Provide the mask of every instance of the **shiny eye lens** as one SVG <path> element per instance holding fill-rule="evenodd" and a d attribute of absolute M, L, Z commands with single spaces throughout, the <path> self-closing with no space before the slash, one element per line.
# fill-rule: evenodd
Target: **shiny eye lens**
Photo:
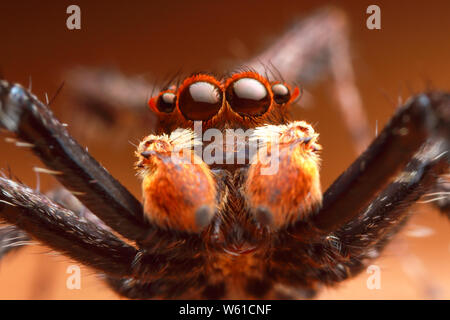
<path fill-rule="evenodd" d="M 210 119 L 218 112 L 222 105 L 222 93 L 219 87 L 211 83 L 202 81 L 191 84 L 182 90 L 179 96 L 179 108 L 184 117 L 190 120 L 200 120 L 204 121 Z"/>
<path fill-rule="evenodd" d="M 289 101 L 291 96 L 289 89 L 285 86 L 285 85 L 277 83 L 279 84 L 275 84 L 272 86 L 272 90 L 275 102 L 278 104 L 283 104 Z"/>
<path fill-rule="evenodd" d="M 250 78 L 242 78 L 236 81 L 235 81 L 229 85 L 226 91 L 226 98 L 232 109 L 242 115 L 252 115 L 252 116 L 264 114 L 270 106 L 271 102 L 270 96 L 265 86 L 261 82 L 256 79 Z"/>
<path fill-rule="evenodd" d="M 165 93 L 164 93 L 158 98 L 157 103 L 157 109 L 161 112 L 167 113 L 171 113 L 174 109 L 175 105 L 176 97 L 175 93 L 167 92 Z"/>

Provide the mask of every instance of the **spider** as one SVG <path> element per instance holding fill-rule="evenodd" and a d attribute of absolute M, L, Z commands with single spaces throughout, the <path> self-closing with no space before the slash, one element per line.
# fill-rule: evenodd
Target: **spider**
<path fill-rule="evenodd" d="M 0 81 L 0 125 L 17 135 L 20 144 L 29 146 L 65 188 L 81 202 L 75 206 L 66 193 L 45 195 L 5 176 L 0 179 L 0 218 L 11 225 L 0 230 L 5 239 L 25 240 L 30 236 L 80 262 L 97 270 L 113 290 L 125 297 L 139 299 L 162 298 L 311 298 L 324 286 L 332 286 L 364 271 L 367 263 L 376 258 L 409 216 L 408 207 L 448 176 L 450 123 L 450 93 L 428 92 L 413 97 L 400 108 L 373 142 L 335 182 L 322 194 L 319 182 L 319 136 L 307 122 L 290 120 L 289 108 L 301 92 L 282 78 L 275 79 L 251 69 L 220 78 L 204 73 L 192 75 L 177 85 L 169 85 L 149 100 L 149 105 L 159 121 L 158 131 L 144 138 L 137 148 L 136 168 L 142 180 L 143 204 L 135 198 L 70 136 L 66 127 L 57 120 L 48 107 L 20 85 Z M 195 124 L 201 123 L 200 135 L 212 130 L 223 133 L 231 129 L 251 130 L 244 145 L 256 139 L 258 150 L 277 150 L 278 169 L 270 175 L 261 174 L 267 163 L 244 152 L 244 163 L 210 163 L 194 152 L 198 143 Z M 223 158 L 233 157 L 238 153 L 234 147 L 222 144 Z"/>

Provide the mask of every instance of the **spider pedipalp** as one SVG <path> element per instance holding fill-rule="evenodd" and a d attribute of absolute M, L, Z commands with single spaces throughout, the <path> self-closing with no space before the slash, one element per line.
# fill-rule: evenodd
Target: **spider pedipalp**
<path fill-rule="evenodd" d="M 208 225 L 215 213 L 216 201 L 216 189 L 215 182 L 207 165 L 197 156 L 193 153 L 194 135 L 192 131 L 188 129 L 174 131 L 171 135 L 155 136 L 151 135 L 143 139 L 136 152 L 138 159 L 136 166 L 137 171 L 142 179 L 142 188 L 144 207 L 144 215 L 150 220 L 162 228 L 168 228 L 188 232 L 198 232 Z"/>
<path fill-rule="evenodd" d="M 318 135 L 310 125 L 303 121 L 297 121 L 287 125 L 258 127 L 252 139 L 261 141 L 259 151 L 252 160 L 249 169 L 248 176 L 245 186 L 245 190 L 252 207 L 257 209 L 254 214 L 257 221 L 264 225 L 268 225 L 275 229 L 288 225 L 308 216 L 321 205 L 322 196 L 319 173 L 320 158 L 315 151 L 321 148 L 317 141 Z"/>

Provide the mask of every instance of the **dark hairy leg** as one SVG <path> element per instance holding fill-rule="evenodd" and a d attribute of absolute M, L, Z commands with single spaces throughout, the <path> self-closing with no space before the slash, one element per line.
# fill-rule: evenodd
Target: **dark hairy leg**
<path fill-rule="evenodd" d="M 449 169 L 449 136 L 450 120 L 449 115 L 450 95 L 441 93 L 431 93 L 416 97 L 399 110 L 377 139 L 325 193 L 323 208 L 305 222 L 299 222 L 281 234 L 276 240 L 272 268 L 268 271 L 282 282 L 291 283 L 310 288 L 318 283 L 331 284 L 345 279 L 363 270 L 366 262 L 377 257 L 391 236 L 395 234 L 405 222 L 409 214 L 408 208 L 433 187 L 438 179 Z M 291 266 L 286 271 L 285 265 Z"/>
<path fill-rule="evenodd" d="M 52 174 L 67 188 L 77 196 L 80 201 L 108 225 L 122 235 L 133 240 L 143 239 L 147 235 L 148 225 L 143 217 L 141 203 L 132 195 L 115 179 L 82 147 L 69 135 L 64 125 L 59 122 L 48 108 L 33 95 L 18 85 L 12 85 L 5 81 L 0 81 L 0 126 L 16 134 L 18 138 L 32 145 L 32 150 L 46 165 L 51 170 L 47 171 Z"/>
<path fill-rule="evenodd" d="M 100 219 L 109 227 L 123 236 L 136 242 L 141 248 L 137 254 L 132 246 L 133 259 L 123 258 L 127 271 L 117 276 L 129 276 L 146 278 L 177 277 L 186 266 L 191 268 L 192 272 L 198 274 L 198 270 L 194 266 L 202 264 L 203 257 L 200 253 L 202 249 L 200 235 L 180 234 L 159 228 L 144 218 L 141 204 L 84 149 L 71 138 L 66 129 L 53 115 L 50 110 L 33 95 L 18 85 L 12 85 L 5 81 L 0 81 L 0 125 L 16 134 L 19 139 L 30 145 L 32 149 L 49 168 L 48 173 L 52 174 L 94 215 Z M 71 243 L 63 240 L 67 235 L 55 235 L 47 230 L 33 229 L 32 220 L 40 218 L 39 214 L 32 213 L 41 210 L 52 212 L 52 205 L 38 195 L 31 207 L 22 194 L 8 191 L 11 185 L 5 182 L 0 189 L 9 199 L 3 200 L 20 207 L 19 211 L 9 208 L 1 213 L 8 222 L 17 226 L 49 246 L 83 262 L 85 252 L 89 256 L 85 264 L 96 267 L 90 259 L 98 260 L 104 269 L 119 267 L 118 262 L 112 262 L 110 267 L 100 258 L 86 248 L 80 253 L 67 251 Z M 75 220 L 87 221 L 88 225 L 100 225 L 87 218 L 73 213 L 63 223 L 76 228 Z M 86 237 L 88 233 L 73 235 L 72 241 L 82 241 L 77 236 Z M 23 211 L 27 213 L 27 219 L 14 220 Z M 100 228 L 107 236 L 110 232 L 105 228 Z M 63 214 L 57 218 L 65 219 Z M 101 239 L 102 233 L 97 236 Z M 30 188 L 25 192 L 31 192 Z M 106 255 L 112 257 L 112 253 Z"/>
<path fill-rule="evenodd" d="M 54 202 L 62 207 L 74 212 L 79 218 L 88 220 L 105 230 L 110 231 L 111 229 L 104 224 L 99 218 L 94 215 L 75 198 L 72 193 L 63 188 L 56 188 L 46 193 L 45 195 Z M 24 231 L 14 225 L 5 225 L 0 227 L 0 260 L 7 254 L 11 252 L 15 252 L 24 247 L 32 243 L 32 238 Z"/>
<path fill-rule="evenodd" d="M 441 211 L 441 213 L 448 217 L 450 220 L 450 168 L 446 173 L 440 176 L 434 188 L 430 190 L 427 194 L 425 194 L 422 200 L 422 203 L 431 203 Z"/>
<path fill-rule="evenodd" d="M 31 240 L 27 233 L 13 225 L 5 225 L 0 227 L 0 260 L 9 253 L 18 251 L 21 248 L 29 244 Z"/>
<path fill-rule="evenodd" d="M 392 179 L 408 179 L 407 175 L 401 173 L 410 161 L 415 161 L 415 156 L 427 143 L 438 144 L 441 156 L 448 160 L 450 129 L 450 94 L 435 92 L 427 94 L 422 94 L 415 97 L 398 110 L 389 123 L 369 147 L 327 190 L 324 194 L 323 208 L 313 216 L 311 220 L 312 224 L 318 229 L 320 234 L 325 234 L 335 231 L 344 224 L 356 217 L 371 203 L 375 200 L 376 196 L 389 185 Z M 435 160 L 429 159 L 420 163 L 419 170 Z"/>
<path fill-rule="evenodd" d="M 143 281 L 127 278 L 122 278 L 120 279 L 107 276 L 104 276 L 104 279 L 109 286 L 116 292 L 122 296 L 131 299 L 152 299 L 156 298 L 171 299 L 177 299 L 184 298 L 184 294 L 188 292 L 188 298 L 191 299 L 195 296 L 199 298 L 212 299 L 222 298 L 213 295 L 209 295 L 207 289 L 199 289 L 199 279 L 194 280 L 189 278 L 185 279 L 181 278 L 175 281 L 166 279 L 162 280 L 148 281 Z"/>
<path fill-rule="evenodd" d="M 362 214 L 325 238 L 324 245 L 327 253 L 326 258 L 322 262 L 325 267 L 314 271 L 316 279 L 327 284 L 333 284 L 353 276 L 364 270 L 372 260 L 378 257 L 390 239 L 398 232 L 408 219 L 412 212 L 409 207 L 417 201 L 420 197 L 434 186 L 436 181 L 448 166 L 448 160 L 444 154 L 445 146 L 445 141 L 429 141 L 424 147 L 410 162 L 402 172 L 386 189 L 381 192 Z"/>
<path fill-rule="evenodd" d="M 172 298 L 180 295 L 194 286 L 199 286 L 203 278 L 201 271 L 204 264 L 203 256 L 198 254 L 201 248 L 199 239 L 180 234 L 169 233 L 156 229 L 152 230 L 142 248 L 136 249 L 117 238 L 111 233 L 111 229 L 94 215 L 67 190 L 60 188 L 48 192 L 48 197 L 8 179 L 0 179 L 0 220 L 12 224 L 0 229 L 0 253 L 5 253 L 12 248 L 18 248 L 30 243 L 19 240 L 36 239 L 49 247 L 101 272 L 109 285 L 121 295 L 132 298 L 139 292 L 140 298 L 163 297 Z M 132 283 L 136 288 L 129 288 Z"/>
<path fill-rule="evenodd" d="M 11 85 L 4 81 L 0 81 L 0 125 L 13 132 L 22 140 L 32 145 L 32 149 L 49 168 L 48 173 L 52 174 L 94 215 L 100 219 L 108 226 L 126 238 L 135 241 L 151 252 L 151 256 L 158 254 L 161 269 L 169 261 L 176 251 L 188 261 L 190 253 L 197 259 L 200 248 L 198 235 L 181 235 L 159 228 L 151 223 L 144 217 L 141 204 L 131 193 L 109 174 L 96 160 L 69 135 L 65 127 L 56 119 L 48 108 L 30 93 L 18 85 Z M 140 268 L 140 262 L 136 261 L 138 273 L 154 273 L 155 269 L 150 265 L 151 271 Z M 143 254 L 144 260 L 149 254 Z M 174 241 L 180 245 L 173 246 Z M 186 250 L 189 245 L 192 250 Z M 166 246 L 170 247 L 165 251 Z"/>
<path fill-rule="evenodd" d="M 54 203 L 47 197 L 29 188 L 8 179 L 0 178 L 0 219 L 8 223 L 13 224 L 53 249 L 97 270 L 118 276 L 132 276 L 132 263 L 137 253 L 136 249 L 122 241 L 111 233 L 99 227 L 93 223 L 80 218 L 77 214 Z"/>

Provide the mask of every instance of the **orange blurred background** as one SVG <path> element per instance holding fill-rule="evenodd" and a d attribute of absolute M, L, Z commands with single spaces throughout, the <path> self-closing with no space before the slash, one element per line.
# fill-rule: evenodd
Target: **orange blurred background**
<path fill-rule="evenodd" d="M 221 68 L 223 62 L 235 58 L 237 47 L 240 55 L 249 58 L 278 35 L 292 22 L 326 5 L 336 5 L 347 14 L 351 32 L 352 53 L 358 87 L 375 136 L 375 124 L 384 125 L 395 110 L 399 96 L 405 97 L 426 89 L 429 82 L 434 89 L 450 90 L 450 42 L 448 36 L 450 29 L 450 1 L 290 1 L 286 0 L 266 1 L 151 1 L 101 2 L 75 1 L 81 8 L 82 30 L 70 31 L 66 28 L 66 8 L 74 1 L 22 1 L 0 2 L 0 70 L 8 81 L 21 83 L 26 86 L 32 76 L 33 92 L 42 99 L 47 91 L 51 97 L 63 80 L 66 72 L 77 66 L 97 67 L 108 66 L 118 67 L 124 74 L 161 78 L 182 68 L 186 72 Z M 369 290 L 366 285 L 368 274 L 363 274 L 334 288 L 324 290 L 318 298 L 345 299 L 450 299 L 450 223 L 429 206 L 417 205 L 412 210 L 416 212 L 409 224 L 394 240 L 375 263 L 381 268 L 381 290 Z M 33 245 L 7 257 L 0 264 L 0 299 L 114 299 L 119 298 L 96 278 L 94 271 L 82 268 L 82 286 L 80 290 L 66 289 L 67 268 L 72 262 L 39 245 Z M 347 131 L 333 106 L 334 102 L 329 78 L 318 85 L 307 89 L 313 96 L 313 107 L 296 112 L 304 119 L 316 124 L 324 147 L 323 156 L 322 182 L 325 189 L 356 157 Z M 133 146 L 125 141 L 119 147 L 111 136 L 108 140 L 93 140 L 76 136 L 103 165 L 139 198 L 140 187 L 133 170 Z M 37 181 L 32 166 L 43 166 L 33 155 L 4 142 L 0 139 L 0 168 L 10 167 L 22 181 L 34 187 Z M 381 30 L 367 30 L 366 25 L 366 7 L 376 3 L 381 9 Z M 65 117 L 61 106 L 67 106 L 67 93 L 63 90 L 51 108 L 70 125 L 72 120 Z M 41 189 L 46 191 L 57 184 L 50 177 L 41 176 Z M 129 140 L 137 141 L 141 136 L 132 136 Z"/>

